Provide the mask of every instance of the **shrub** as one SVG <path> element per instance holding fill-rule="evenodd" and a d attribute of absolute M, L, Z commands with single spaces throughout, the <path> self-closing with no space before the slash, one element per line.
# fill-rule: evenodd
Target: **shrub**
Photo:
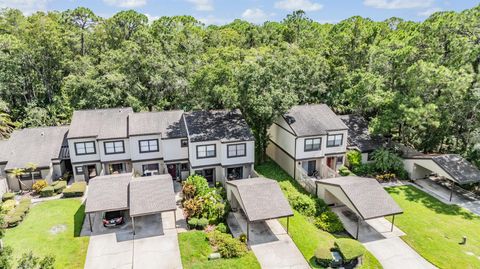
<path fill-rule="evenodd" d="M 199 225 L 198 224 L 199 219 L 197 218 L 191 218 L 188 220 L 188 224 L 191 229 L 197 229 L 195 228 Z"/>
<path fill-rule="evenodd" d="M 362 164 L 361 163 L 362 157 L 360 152 L 356 150 L 351 150 L 346 153 L 346 155 L 348 164 L 350 168 L 357 167 Z"/>
<path fill-rule="evenodd" d="M 352 172 L 357 175 L 362 176 L 367 176 L 372 174 L 373 172 L 374 174 L 375 169 L 373 165 L 373 163 L 367 163 L 365 164 L 361 164 L 358 166 L 352 168 Z"/>
<path fill-rule="evenodd" d="M 293 186 L 291 182 L 287 181 L 283 181 L 279 183 L 287 198 L 290 204 L 294 209 L 307 216 L 314 216 L 316 213 L 316 204 L 315 200 L 311 196 L 301 193 Z"/>
<path fill-rule="evenodd" d="M 318 247 L 315 252 L 315 256 L 317 263 L 321 266 L 325 268 L 328 268 L 331 264 L 332 260 L 333 260 L 331 251 L 331 247 L 329 247 L 321 245 L 321 246 Z"/>
<path fill-rule="evenodd" d="M 207 180 L 202 176 L 194 174 L 190 176 L 186 179 L 185 184 L 192 184 L 195 188 L 195 196 L 200 196 L 204 195 L 210 191 Z"/>
<path fill-rule="evenodd" d="M 29 211 L 30 207 L 30 205 L 29 204 L 23 203 L 24 204 L 20 204 L 15 208 L 15 212 L 19 212 L 26 213 Z"/>
<path fill-rule="evenodd" d="M 337 215 L 334 212 L 330 211 L 326 211 L 322 213 L 321 213 L 319 217 L 315 218 L 315 223 L 314 223 L 318 228 L 328 232 L 333 233 L 340 232 L 344 230 L 343 226 Z"/>
<path fill-rule="evenodd" d="M 22 217 L 15 215 L 11 215 L 13 216 L 7 216 L 5 219 L 8 228 L 9 227 L 14 227 L 18 225 L 22 220 Z"/>
<path fill-rule="evenodd" d="M 45 181 L 47 180 L 38 180 L 33 184 L 32 188 L 36 193 L 40 193 L 42 189 L 48 186 L 47 182 Z"/>
<path fill-rule="evenodd" d="M 215 224 L 220 223 L 223 219 L 225 215 L 226 209 L 225 201 L 222 199 L 221 195 L 217 193 L 217 190 L 213 189 L 201 198 L 202 203 L 202 209 L 200 213 L 201 217 L 207 218 L 210 223 Z"/>
<path fill-rule="evenodd" d="M 61 193 L 67 186 L 67 182 L 65 181 L 56 181 L 54 186 L 52 183 L 54 190 L 54 192 L 57 193 Z"/>
<path fill-rule="evenodd" d="M 220 232 L 223 233 L 227 233 L 227 226 L 223 223 L 219 223 L 215 228 L 215 230 Z"/>
<path fill-rule="evenodd" d="M 2 197 L 2 201 L 6 201 L 12 199 L 14 199 L 15 195 L 15 193 L 11 193 L 7 192 L 8 193 L 4 193 Z"/>
<path fill-rule="evenodd" d="M 54 188 L 51 186 L 46 186 L 48 187 L 44 187 L 40 192 L 40 196 L 43 197 L 50 197 L 54 195 Z"/>
<path fill-rule="evenodd" d="M 364 255 L 366 251 L 363 245 L 361 245 L 358 241 L 348 238 L 339 238 L 335 240 L 335 247 L 339 250 L 343 257 L 343 259 L 347 262 L 349 262 L 355 259 Z"/>
<path fill-rule="evenodd" d="M 230 234 L 222 233 L 218 231 L 214 231 L 207 234 L 208 239 L 210 244 L 225 258 L 240 257 L 244 255 L 247 251 L 246 245 L 239 240 L 232 237 Z"/>
<path fill-rule="evenodd" d="M 198 221 L 198 228 L 203 230 L 208 224 L 208 222 L 209 224 L 208 219 L 204 218 L 200 218 Z"/>
<path fill-rule="evenodd" d="M 4 212 L 8 212 L 14 209 L 16 204 L 16 201 L 14 200 L 8 200 L 4 202 L 3 202 L 1 206 L 1 207 Z"/>
<path fill-rule="evenodd" d="M 86 189 L 86 183 L 84 182 L 74 182 L 70 187 L 63 190 L 63 196 L 67 198 L 70 197 L 82 197 Z"/>
<path fill-rule="evenodd" d="M 184 182 L 182 189 L 183 197 L 184 200 L 192 199 L 194 197 L 195 193 L 196 190 L 194 185 L 192 183 Z"/>
<path fill-rule="evenodd" d="M 246 244 L 247 242 L 247 235 L 243 233 L 239 236 L 239 240 L 244 243 Z"/>
<path fill-rule="evenodd" d="M 373 166 L 376 172 L 381 173 L 395 173 L 399 178 L 404 179 L 408 176 L 403 164 L 402 159 L 398 155 L 391 151 L 386 149 L 381 148 L 374 151 L 372 156 L 373 162 Z"/>
<path fill-rule="evenodd" d="M 203 207 L 203 199 L 200 197 L 193 197 L 195 198 L 184 201 L 183 206 L 184 212 L 187 218 L 194 217 L 199 217 L 202 211 Z"/>
<path fill-rule="evenodd" d="M 15 217 L 20 217 L 23 221 L 24 216 L 25 218 L 26 212 L 18 211 L 16 211 L 10 216 Z"/>
<path fill-rule="evenodd" d="M 27 197 L 24 197 L 20 199 L 19 203 L 22 204 L 26 204 L 30 205 L 31 203 L 31 199 Z"/>
<path fill-rule="evenodd" d="M 387 182 L 395 179 L 396 177 L 397 176 L 393 173 L 387 173 L 385 174 L 377 175 L 376 178 L 378 181 L 387 181 Z"/>
<path fill-rule="evenodd" d="M 343 176 L 347 176 L 354 175 L 346 166 L 341 166 L 338 170 L 340 175 Z"/>

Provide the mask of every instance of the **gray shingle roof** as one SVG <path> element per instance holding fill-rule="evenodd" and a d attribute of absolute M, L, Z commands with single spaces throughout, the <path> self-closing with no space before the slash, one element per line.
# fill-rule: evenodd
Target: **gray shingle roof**
<path fill-rule="evenodd" d="M 88 192 L 88 196 L 86 202 L 85 212 L 88 213 L 108 211 L 124 210 L 128 209 L 128 188 L 129 184 L 132 179 L 132 173 L 127 173 L 125 174 L 99 176 L 94 178 L 89 181 Z"/>
<path fill-rule="evenodd" d="M 190 141 L 194 142 L 214 140 L 229 141 L 245 141 L 254 140 L 253 135 L 248 125 L 239 110 L 213 110 L 209 111 L 196 111 L 185 113 L 185 119 L 187 126 L 187 131 L 190 137 Z"/>
<path fill-rule="evenodd" d="M 279 183 L 271 179 L 261 178 L 251 178 L 245 179 L 231 181 L 227 181 L 228 184 L 236 188 L 240 196 L 240 200 L 244 207 L 243 209 L 245 212 L 249 221 L 258 221 L 271 219 L 290 216 L 293 216 L 293 212 L 286 198 L 280 188 Z"/>
<path fill-rule="evenodd" d="M 132 108 L 113 108 L 111 109 L 104 109 L 84 110 L 74 111 L 69 131 L 68 138 L 95 137 L 98 139 L 126 138 L 128 133 L 127 126 L 127 116 L 133 112 Z"/>
<path fill-rule="evenodd" d="M 175 138 L 186 137 L 186 133 L 185 126 L 182 116 L 184 111 L 181 110 L 177 110 L 173 111 L 151 112 L 134 113 L 129 116 L 129 135 L 136 135 L 157 134 L 161 133 L 163 138 Z"/>
<path fill-rule="evenodd" d="M 343 130 L 347 130 L 348 128 L 340 118 L 325 104 L 316 104 L 312 105 L 300 105 L 292 107 L 284 116 L 284 118 L 298 136 L 322 135 L 326 134 L 330 131 Z"/>
<path fill-rule="evenodd" d="M 14 131 L 7 142 L 1 142 L 2 156 L 1 154 L 2 161 L 8 161 L 5 169 L 7 170 L 15 168 L 25 168 L 25 165 L 30 162 L 37 164 L 38 167 L 48 167 L 54 159 L 60 158 L 60 155 L 62 146 L 65 142 L 65 138 L 68 131 L 68 126 L 59 126 L 55 127 L 28 128 Z"/>
<path fill-rule="evenodd" d="M 134 178 L 130 183 L 130 215 L 133 217 L 158 213 L 176 210 L 176 203 L 172 177 L 168 174 L 164 175 L 160 175 L 138 178 Z"/>
<path fill-rule="evenodd" d="M 479 169 L 459 155 L 453 154 L 447 154 L 443 155 L 437 156 L 432 157 L 432 160 L 453 178 L 454 181 L 460 184 L 467 184 L 471 183 L 480 182 L 480 173 Z"/>
<path fill-rule="evenodd" d="M 345 123 L 348 128 L 348 144 L 350 147 L 354 147 L 358 148 L 361 152 L 370 152 L 382 147 L 384 143 L 384 139 L 381 138 L 383 137 L 370 135 L 368 128 L 368 123 L 363 117 L 356 115 L 340 115 L 339 118 Z"/>
<path fill-rule="evenodd" d="M 390 215 L 403 213 L 402 209 L 399 206 L 375 179 L 352 176 L 342 177 L 318 180 L 316 184 L 321 184 L 338 187 L 342 190 L 357 210 L 361 217 L 365 220 Z"/>

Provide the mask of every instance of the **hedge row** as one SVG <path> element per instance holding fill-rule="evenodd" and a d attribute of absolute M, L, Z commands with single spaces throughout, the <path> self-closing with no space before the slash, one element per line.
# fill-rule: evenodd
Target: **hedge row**
<path fill-rule="evenodd" d="M 70 187 L 63 190 L 63 194 L 65 198 L 74 197 L 79 197 L 83 196 L 86 190 L 86 183 L 84 182 L 74 182 Z"/>
<path fill-rule="evenodd" d="M 15 208 L 11 210 L 6 214 L 5 218 L 5 222 L 7 227 L 14 227 L 18 225 L 24 218 L 29 211 L 31 203 L 31 200 L 27 198 L 22 198 L 19 203 L 19 204 L 14 207 Z"/>

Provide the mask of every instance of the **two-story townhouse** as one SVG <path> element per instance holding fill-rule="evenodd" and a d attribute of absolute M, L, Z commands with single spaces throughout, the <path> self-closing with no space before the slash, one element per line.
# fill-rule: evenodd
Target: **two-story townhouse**
<path fill-rule="evenodd" d="M 129 134 L 131 158 L 133 169 L 135 173 L 141 175 L 164 174 L 169 173 L 173 179 L 185 179 L 189 174 L 190 170 L 188 156 L 188 140 L 182 110 L 176 110 L 172 111 L 132 113 L 129 117 Z"/>
<path fill-rule="evenodd" d="M 66 135 L 68 131 L 68 126 L 58 126 L 54 127 L 50 127 L 28 128 L 14 131 L 11 135 L 9 139 L 0 143 L 0 176 L 6 178 L 9 188 L 14 191 L 31 188 L 35 180 L 44 179 L 50 184 L 52 181 L 62 177 L 65 172 L 70 169 L 68 148 L 66 142 Z M 19 175 L 13 171 L 20 169 L 24 172 Z"/>
<path fill-rule="evenodd" d="M 239 110 L 214 110 L 212 111 L 195 111 L 187 113 L 184 116 L 188 138 L 188 145 L 190 165 L 191 172 L 202 175 L 212 184 L 219 182 L 225 183 L 226 180 L 242 179 L 249 178 L 254 166 L 254 148 L 255 144 L 253 135 L 248 125 Z"/>
<path fill-rule="evenodd" d="M 130 153 L 130 143 L 128 137 L 128 116 L 134 112 L 131 108 L 116 108 L 112 109 L 82 110 L 74 112 L 67 138 L 73 172 L 75 181 L 86 181 L 98 175 L 131 172 L 132 168 Z"/>
<path fill-rule="evenodd" d="M 270 142 L 267 148 L 267 155 L 276 162 L 293 177 L 296 178 L 301 173 L 305 173 L 309 176 L 313 176 L 323 178 L 333 174 L 344 162 L 344 157 L 346 150 L 346 143 L 348 132 L 348 128 L 338 116 L 325 104 L 318 104 L 314 105 L 300 105 L 292 107 L 286 114 L 277 118 L 269 130 Z"/>

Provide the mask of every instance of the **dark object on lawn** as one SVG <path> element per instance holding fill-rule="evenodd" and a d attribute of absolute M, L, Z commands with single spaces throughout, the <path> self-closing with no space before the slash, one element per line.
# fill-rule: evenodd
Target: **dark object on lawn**
<path fill-rule="evenodd" d="M 112 227 L 123 224 L 124 222 L 124 212 L 122 211 L 110 211 L 112 212 L 107 212 L 103 213 L 103 218 L 102 216 L 103 222 L 103 226 L 106 227 Z"/>
<path fill-rule="evenodd" d="M 335 268 L 339 267 L 343 265 L 343 259 L 340 252 L 336 251 L 331 251 L 332 258 L 330 266 L 334 268 Z"/>
<path fill-rule="evenodd" d="M 468 237 L 464 236 L 463 235 L 462 242 L 461 242 L 458 244 L 465 245 L 467 242 L 467 238 Z"/>

